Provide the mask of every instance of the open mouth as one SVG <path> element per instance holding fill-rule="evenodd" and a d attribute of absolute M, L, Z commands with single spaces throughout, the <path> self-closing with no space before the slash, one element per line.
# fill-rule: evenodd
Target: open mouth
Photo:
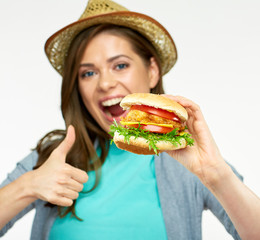
<path fill-rule="evenodd" d="M 120 118 L 125 116 L 128 113 L 120 107 L 120 103 L 123 98 L 123 97 L 119 96 L 121 97 L 112 97 L 105 99 L 102 101 L 100 101 L 100 106 L 103 113 L 105 117 L 108 121 L 113 122 L 115 119 L 118 123 L 121 119 Z"/>

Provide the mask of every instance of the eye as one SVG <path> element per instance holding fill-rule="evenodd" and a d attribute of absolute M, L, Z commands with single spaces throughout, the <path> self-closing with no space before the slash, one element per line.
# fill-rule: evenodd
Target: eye
<path fill-rule="evenodd" d="M 86 71 L 84 72 L 80 75 L 82 79 L 83 78 L 87 78 L 91 77 L 95 75 L 95 72 L 93 71 Z"/>
<path fill-rule="evenodd" d="M 116 69 L 121 70 L 126 68 L 130 65 L 129 64 L 121 63 L 116 65 Z"/>

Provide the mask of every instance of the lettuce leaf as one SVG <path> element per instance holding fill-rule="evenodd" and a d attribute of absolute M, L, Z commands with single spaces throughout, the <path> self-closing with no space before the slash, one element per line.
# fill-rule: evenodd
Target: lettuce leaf
<path fill-rule="evenodd" d="M 130 138 L 132 135 L 135 139 L 139 137 L 146 139 L 149 144 L 149 150 L 153 149 L 156 154 L 158 155 L 158 150 L 160 150 L 156 147 L 156 143 L 159 141 L 166 141 L 170 142 L 175 146 L 181 145 L 181 138 L 184 138 L 189 146 L 192 146 L 194 143 L 194 139 L 191 138 L 191 134 L 184 132 L 183 132 L 180 136 L 177 128 L 170 132 L 165 134 L 153 133 L 147 130 L 144 130 L 140 129 L 140 123 L 138 128 L 131 127 L 127 128 L 124 127 L 120 125 L 119 125 L 115 120 L 111 126 L 110 125 L 110 130 L 109 134 L 113 137 L 116 131 L 120 134 L 124 136 L 124 140 L 129 144 Z M 111 143 L 114 142 L 112 138 Z"/>

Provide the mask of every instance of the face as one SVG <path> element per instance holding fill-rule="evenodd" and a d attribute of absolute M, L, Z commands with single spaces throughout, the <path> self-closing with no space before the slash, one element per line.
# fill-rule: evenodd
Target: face
<path fill-rule="evenodd" d="M 79 90 L 85 105 L 88 110 L 100 126 L 107 132 L 114 119 L 119 122 L 121 117 L 127 114 L 119 105 L 119 104 L 123 97 L 129 94 L 137 92 L 149 92 L 157 83 L 159 78 L 158 67 L 153 58 L 152 58 L 149 66 L 146 66 L 141 58 L 133 51 L 129 42 L 124 38 L 107 33 L 100 33 L 91 40 L 85 49 L 78 73 Z"/>

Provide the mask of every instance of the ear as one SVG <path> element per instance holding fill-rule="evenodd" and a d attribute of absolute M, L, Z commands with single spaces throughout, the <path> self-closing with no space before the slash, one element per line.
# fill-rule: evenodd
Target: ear
<path fill-rule="evenodd" d="M 149 72 L 149 85 L 150 89 L 154 88 L 157 84 L 159 80 L 160 76 L 159 73 L 159 68 L 157 63 L 154 57 L 151 57 L 150 61 Z"/>

